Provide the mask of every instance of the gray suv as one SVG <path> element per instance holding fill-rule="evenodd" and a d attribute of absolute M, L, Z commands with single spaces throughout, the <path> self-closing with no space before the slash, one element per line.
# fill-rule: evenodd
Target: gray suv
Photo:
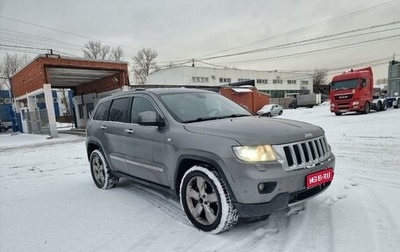
<path fill-rule="evenodd" d="M 126 91 L 101 99 L 97 105 L 87 126 L 87 137 L 86 146 L 92 176 L 97 188 L 106 189 L 115 187 L 122 176 L 137 182 L 171 194 L 179 198 L 184 212 L 191 223 L 200 230 L 216 234 L 229 229 L 240 219 L 261 219 L 280 209 L 287 208 L 290 204 L 304 200 L 320 193 L 329 186 L 333 178 L 335 158 L 320 127 L 297 121 L 256 116 L 232 101 L 214 92 L 202 90 L 181 88 Z"/>

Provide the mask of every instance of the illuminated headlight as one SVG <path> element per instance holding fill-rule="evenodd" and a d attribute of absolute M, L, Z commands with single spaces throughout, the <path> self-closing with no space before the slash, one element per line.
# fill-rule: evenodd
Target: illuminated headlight
<path fill-rule="evenodd" d="M 277 156 L 275 152 L 272 147 L 273 146 L 267 145 L 262 145 L 258 146 L 239 146 L 233 147 L 233 150 L 236 156 L 241 160 L 247 162 L 256 162 L 269 161 L 273 161 L 277 160 Z"/>
<path fill-rule="evenodd" d="M 355 101 L 354 100 L 353 105 L 359 105 L 360 102 L 359 101 Z"/>

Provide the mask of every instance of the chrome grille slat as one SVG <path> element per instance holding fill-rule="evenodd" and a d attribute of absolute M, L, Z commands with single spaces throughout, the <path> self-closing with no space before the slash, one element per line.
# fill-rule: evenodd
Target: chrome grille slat
<path fill-rule="evenodd" d="M 330 149 L 328 144 L 324 136 L 320 137 L 298 142 L 281 145 L 273 145 L 274 149 L 276 150 L 282 160 L 281 161 L 285 170 L 293 170 L 305 168 L 314 166 L 322 162 L 330 157 Z"/>

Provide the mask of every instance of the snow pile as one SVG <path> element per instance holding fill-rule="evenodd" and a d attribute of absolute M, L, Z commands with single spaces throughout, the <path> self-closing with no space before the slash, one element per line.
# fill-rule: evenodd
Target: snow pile
<path fill-rule="evenodd" d="M 281 117 L 299 120 L 319 125 L 326 131 L 327 138 L 337 159 L 334 183 L 327 191 L 304 204 L 300 204 L 273 214 L 268 220 L 247 224 L 241 224 L 220 235 L 213 235 L 200 232 L 191 226 L 184 215 L 178 202 L 165 195 L 124 180 L 114 190 L 99 190 L 92 182 L 84 145 L 84 138 L 61 134 L 60 139 L 48 139 L 44 136 L 28 135 L 0 135 L 0 251 L 297 251 L 400 251 L 400 168 L 400 110 L 389 109 L 385 112 L 357 115 L 350 114 L 338 117 L 329 112 L 329 106 L 321 106 L 310 109 L 285 110 Z"/>

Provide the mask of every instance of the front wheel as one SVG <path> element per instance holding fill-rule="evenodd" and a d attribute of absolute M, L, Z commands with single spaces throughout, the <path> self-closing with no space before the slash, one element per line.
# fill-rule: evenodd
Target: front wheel
<path fill-rule="evenodd" d="M 202 231 L 217 234 L 225 231 L 231 228 L 238 220 L 238 216 L 237 211 L 232 203 L 231 198 L 221 177 L 216 171 L 211 171 L 204 167 L 198 166 L 194 166 L 185 173 L 181 181 L 180 188 L 180 202 L 185 213 L 190 222 L 197 228 Z"/>
<path fill-rule="evenodd" d="M 116 186 L 119 180 L 119 178 L 111 174 L 106 160 L 105 160 L 104 156 L 100 150 L 95 150 L 91 153 L 90 158 L 90 167 L 93 180 L 96 186 L 101 189 L 107 189 L 112 188 Z"/>
<path fill-rule="evenodd" d="M 366 102 L 364 108 L 363 112 L 364 114 L 368 114 L 370 111 L 370 103 L 368 102 Z"/>

